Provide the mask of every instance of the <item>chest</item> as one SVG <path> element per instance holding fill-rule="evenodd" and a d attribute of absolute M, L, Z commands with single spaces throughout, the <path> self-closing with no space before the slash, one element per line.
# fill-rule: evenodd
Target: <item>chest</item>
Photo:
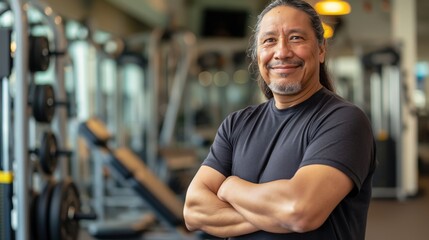
<path fill-rule="evenodd" d="M 253 182 L 266 182 L 279 179 L 290 179 L 295 173 L 299 167 L 303 158 L 306 149 L 310 140 L 311 122 L 294 115 L 272 118 L 261 118 L 245 124 L 245 126 L 236 135 L 233 154 L 232 169 L 232 174 Z"/>

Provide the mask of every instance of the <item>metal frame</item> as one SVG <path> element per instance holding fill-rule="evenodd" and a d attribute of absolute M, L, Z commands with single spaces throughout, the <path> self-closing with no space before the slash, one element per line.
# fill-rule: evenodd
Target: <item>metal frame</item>
<path fill-rule="evenodd" d="M 24 11 L 24 4 L 23 0 L 10 0 L 10 5 L 15 17 L 14 20 L 14 27 L 16 38 L 16 49 L 14 61 L 16 80 L 16 90 L 14 102 L 14 137 L 13 141 L 14 151 L 14 158 L 16 165 L 16 175 L 14 181 L 15 190 L 17 198 L 16 211 L 17 209 L 17 223 L 16 240 L 28 240 L 30 231 L 29 222 L 30 218 L 29 213 L 29 179 L 30 173 L 28 165 L 29 156 L 28 151 L 28 90 L 28 82 L 29 76 L 28 69 L 29 57 L 28 26 L 27 17 Z"/>
<path fill-rule="evenodd" d="M 65 87 L 65 68 L 67 61 L 66 55 L 67 49 L 67 40 L 66 40 L 62 17 L 55 13 L 48 5 L 44 4 L 37 0 L 32 0 L 31 5 L 38 9 L 44 16 L 50 29 L 54 34 L 53 38 L 55 47 L 55 52 L 61 54 L 56 56 L 55 57 L 55 79 L 54 83 L 56 100 L 58 102 L 67 102 L 67 97 Z M 68 119 L 66 107 L 57 107 L 56 110 L 55 117 L 53 120 L 53 128 L 61 137 L 57 138 L 58 149 L 67 149 L 66 142 L 68 138 L 67 129 L 67 119 Z M 67 157 L 59 156 L 59 167 L 61 170 L 57 172 L 57 176 L 62 179 L 69 176 L 70 171 Z"/>
<path fill-rule="evenodd" d="M 149 168 L 159 175 L 163 175 L 164 168 L 164 164 L 159 162 L 158 155 L 159 147 L 167 147 L 171 145 L 173 138 L 176 122 L 187 80 L 190 67 L 195 56 L 195 45 L 196 39 L 193 33 L 185 31 L 169 32 L 170 36 L 168 40 L 163 39 L 163 35 L 167 33 L 160 29 L 156 29 L 151 32 L 148 41 L 148 80 L 148 91 L 149 99 L 147 107 L 150 115 L 146 126 L 148 139 L 146 149 L 146 158 Z M 180 60 L 177 66 L 176 71 L 173 77 L 171 91 L 168 89 L 162 89 L 168 84 L 162 84 L 168 80 L 163 73 L 164 70 L 162 65 L 164 58 L 166 44 L 177 44 L 179 48 Z M 164 118 L 160 119 L 160 96 L 161 91 L 166 91 L 170 94 Z M 157 129 L 162 119 L 163 122 L 161 130 Z"/>
<path fill-rule="evenodd" d="M 373 197 L 378 198 L 395 198 L 399 200 L 405 200 L 407 195 L 404 189 L 401 170 L 402 166 L 403 143 L 402 140 L 403 130 L 402 107 L 403 94 L 402 93 L 402 82 L 399 66 L 389 66 L 387 65 L 382 67 L 381 75 L 379 79 L 372 79 L 371 86 L 372 91 L 371 102 L 378 106 L 370 108 L 373 111 L 382 111 L 382 119 L 374 120 L 373 119 L 374 129 L 385 128 L 396 142 L 395 153 L 397 157 L 395 165 L 395 177 L 396 183 L 394 187 L 381 187 L 373 186 Z M 376 99 L 380 100 L 374 103 L 374 99 Z M 377 93 L 383 96 L 377 96 Z"/>

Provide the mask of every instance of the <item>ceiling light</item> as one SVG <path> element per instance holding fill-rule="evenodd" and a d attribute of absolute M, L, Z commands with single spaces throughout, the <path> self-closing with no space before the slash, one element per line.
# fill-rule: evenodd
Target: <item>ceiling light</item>
<path fill-rule="evenodd" d="M 323 0 L 316 3 L 315 8 L 318 13 L 322 15 L 343 15 L 348 14 L 351 12 L 351 8 L 348 2 L 347 2 L 340 0 Z"/>
<path fill-rule="evenodd" d="M 334 32 L 333 28 L 329 25 L 324 23 L 325 22 L 322 22 L 322 26 L 324 30 L 324 38 L 327 39 L 332 37 L 334 33 Z"/>

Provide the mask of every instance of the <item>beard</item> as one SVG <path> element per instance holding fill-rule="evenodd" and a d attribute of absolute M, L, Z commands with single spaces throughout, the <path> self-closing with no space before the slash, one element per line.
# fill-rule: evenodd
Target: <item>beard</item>
<path fill-rule="evenodd" d="M 296 94 L 300 92 L 302 88 L 302 85 L 300 81 L 296 82 L 285 82 L 287 83 L 272 82 L 268 84 L 268 88 L 274 93 L 280 95 L 292 95 Z M 299 67 L 301 67 L 305 64 L 302 60 L 298 59 L 288 59 L 290 60 L 280 61 L 276 61 L 268 64 L 268 69 L 275 67 L 277 65 L 286 64 L 290 64 L 295 65 Z M 286 78 L 290 75 L 289 74 L 283 73 L 278 75 L 282 78 Z"/>
<path fill-rule="evenodd" d="M 280 95 L 292 95 L 296 94 L 300 92 L 302 88 L 302 86 L 300 82 L 296 82 L 281 84 L 274 82 L 270 82 L 272 83 L 268 84 L 269 89 L 274 93 Z M 287 74 L 282 74 L 282 77 L 287 77 Z"/>

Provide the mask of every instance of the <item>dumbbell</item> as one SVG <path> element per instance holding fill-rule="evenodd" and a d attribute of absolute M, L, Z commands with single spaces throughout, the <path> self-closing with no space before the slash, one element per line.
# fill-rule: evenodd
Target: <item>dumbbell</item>
<path fill-rule="evenodd" d="M 35 36 L 31 35 L 29 38 L 29 69 L 31 73 L 42 71 L 46 71 L 50 64 L 50 57 L 53 56 L 63 55 L 65 52 L 55 52 L 50 50 L 48 37 L 42 36 Z"/>
<path fill-rule="evenodd" d="M 38 148 L 30 151 L 30 153 L 37 155 L 41 169 L 45 174 L 50 175 L 54 172 L 58 163 L 58 157 L 63 155 L 67 156 L 71 156 L 73 152 L 69 151 L 59 150 L 57 145 L 57 141 L 55 136 L 51 131 L 47 131 L 42 134 L 42 139 Z"/>
<path fill-rule="evenodd" d="M 50 57 L 55 56 L 64 55 L 64 52 L 55 52 L 50 50 L 48 37 L 42 36 L 35 36 L 31 35 L 29 38 L 29 69 L 31 73 L 33 73 L 47 70 L 50 64 Z M 13 63 L 10 52 L 10 30 L 2 29 L 1 32 L 2 40 L 8 40 L 6 41 L 1 41 L 5 43 L 1 45 L 1 49 L 4 50 L 5 56 L 2 55 L 2 61 L 2 65 L 0 73 L 3 75 L 7 76 L 10 74 L 2 74 L 5 73 L 9 73 Z"/>
<path fill-rule="evenodd" d="M 62 102 L 55 100 L 55 92 L 53 86 L 49 84 L 35 84 L 30 87 L 30 93 L 29 104 L 32 108 L 32 112 L 33 116 L 37 122 L 46 123 L 50 123 L 55 115 L 55 110 L 57 106 L 64 106 L 69 107 L 69 102 L 66 101 Z"/>

